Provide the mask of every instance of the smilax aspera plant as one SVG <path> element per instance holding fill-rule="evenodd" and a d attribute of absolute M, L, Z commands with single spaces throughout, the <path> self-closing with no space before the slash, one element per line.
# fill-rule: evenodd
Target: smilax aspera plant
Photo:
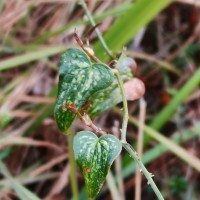
<path fill-rule="evenodd" d="M 109 66 L 101 62 L 95 55 L 92 49 L 87 45 L 85 45 L 75 32 L 74 36 L 80 48 L 70 48 L 62 54 L 59 65 L 59 79 L 57 99 L 55 107 L 55 117 L 58 127 L 63 133 L 67 134 L 70 127 L 76 116 L 86 125 L 90 127 L 93 131 L 81 131 L 76 134 L 73 140 L 73 147 L 75 159 L 80 170 L 84 176 L 87 193 L 90 199 L 94 199 L 102 187 L 108 173 L 113 162 L 120 153 L 122 148 L 123 147 L 139 166 L 141 172 L 144 174 L 159 200 L 164 199 L 154 182 L 152 178 L 153 175 L 147 171 L 141 160 L 131 145 L 126 142 L 126 137 L 128 118 L 128 113 L 127 100 L 134 100 L 140 98 L 144 93 L 144 84 L 138 79 L 133 77 L 132 71 L 136 71 L 136 65 L 133 59 L 125 56 L 125 53 L 122 53 L 117 61 L 112 62 L 112 67 Z M 98 115 L 104 111 L 123 101 L 123 119 L 120 139 L 113 135 L 107 133 L 93 123 L 91 118 Z M 113 57 L 105 43 L 90 14 L 83 0 L 81 4 L 84 10 L 96 32 L 104 48 L 110 57 Z"/>
<path fill-rule="evenodd" d="M 81 48 L 70 48 L 62 54 L 59 66 L 59 80 L 57 100 L 55 107 L 55 117 L 58 127 L 62 132 L 66 133 L 76 116 L 85 124 L 93 129 L 94 132 L 88 131 L 79 131 L 74 138 L 73 145 L 74 153 L 77 164 L 84 177 L 86 186 L 87 193 L 90 198 L 94 198 L 100 190 L 106 178 L 108 172 L 114 160 L 120 153 L 123 146 L 129 154 L 138 164 L 141 170 L 148 180 L 149 183 L 159 199 L 163 199 L 152 178 L 152 174 L 149 173 L 144 166 L 131 145 L 126 142 L 126 132 L 128 116 L 127 99 L 133 99 L 138 98 L 145 92 L 136 92 L 135 96 L 131 98 L 127 91 L 124 90 L 123 81 L 128 81 L 124 84 L 130 83 L 134 80 L 136 84 L 142 85 L 141 81 L 131 76 L 131 67 L 136 63 L 122 54 L 119 59 L 114 65 L 114 69 L 100 62 L 94 55 L 93 51 L 84 45 L 75 32 L 75 38 Z M 95 116 L 111 107 L 122 100 L 123 102 L 123 107 L 124 117 L 121 132 L 121 140 L 111 134 L 108 134 L 98 127 L 94 125 L 90 117 Z M 95 134 L 101 134 L 100 138 Z M 133 88 L 134 89 L 138 89 L 137 87 Z"/>

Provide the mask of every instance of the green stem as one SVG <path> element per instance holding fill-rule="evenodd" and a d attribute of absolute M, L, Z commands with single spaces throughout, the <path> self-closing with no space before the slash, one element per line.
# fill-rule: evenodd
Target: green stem
<path fill-rule="evenodd" d="M 113 70 L 118 82 L 118 83 L 122 97 L 123 105 L 123 120 L 121 134 L 121 141 L 123 146 L 134 160 L 135 160 L 144 174 L 148 181 L 148 182 L 151 186 L 157 196 L 159 200 L 164 200 L 163 196 L 162 195 L 155 184 L 150 173 L 147 170 L 140 159 L 138 157 L 134 151 L 131 147 L 126 141 L 126 134 L 128 121 L 129 117 L 128 112 L 128 107 L 126 98 L 126 94 L 124 88 L 122 79 L 118 71 L 116 69 L 114 70 Z"/>
<path fill-rule="evenodd" d="M 60 28 L 52 32 L 46 32 L 43 34 L 39 36 L 34 40 L 33 39 L 32 44 L 40 44 L 44 43 L 51 38 L 52 38 L 61 34 L 65 32 L 70 29 L 73 29 L 78 26 L 84 25 L 88 23 L 88 20 L 85 20 L 84 18 L 82 19 L 77 20 L 74 22 L 68 23 Z M 96 22 L 100 22 L 106 18 L 107 17 L 111 17 L 109 16 L 115 17 L 119 16 L 126 12 L 129 8 L 131 4 L 130 2 L 127 2 L 113 8 L 108 9 L 103 12 L 93 16 L 93 20 L 94 18 Z"/>
<path fill-rule="evenodd" d="M 164 0 L 160 1 L 156 0 L 138 0 L 133 3 L 132 3 L 127 11 L 120 18 L 116 19 L 114 23 L 109 27 L 109 31 L 105 32 L 104 39 L 105 41 L 109 47 L 114 52 L 116 52 L 129 42 L 131 41 L 133 37 L 137 34 L 140 29 L 148 24 L 154 17 L 158 15 L 159 12 L 172 2 L 171 0 Z M 101 45 L 99 41 L 97 41 L 94 45 L 94 51 L 98 53 L 98 57 L 105 62 L 106 61 L 108 60 L 103 51 L 101 51 Z"/>
<path fill-rule="evenodd" d="M 167 106 L 164 107 L 162 111 L 158 114 L 150 124 L 150 125 L 153 129 L 158 130 L 163 127 L 163 126 L 173 115 L 177 108 L 190 94 L 198 85 L 200 82 L 200 68 L 198 69 L 197 69 L 187 82 L 179 91 L 170 102 Z M 148 139 L 145 141 L 148 142 Z"/>
<path fill-rule="evenodd" d="M 95 31 L 103 47 L 106 52 L 110 57 L 112 59 L 113 59 L 113 55 L 111 50 L 108 47 L 103 38 L 101 33 L 97 27 L 95 29 Z M 80 3 L 84 11 L 87 16 L 90 23 L 94 28 L 96 25 L 96 24 L 89 10 L 88 9 L 86 4 L 84 0 L 80 0 Z"/>
<path fill-rule="evenodd" d="M 150 184 L 150 185 L 157 196 L 159 200 L 164 200 L 163 196 L 162 195 L 158 189 L 152 178 L 153 175 L 149 173 L 145 167 L 142 162 L 138 157 L 136 154 L 136 153 L 131 147 L 128 143 L 122 143 L 123 146 L 129 154 L 135 161 L 139 165 L 139 169 L 140 168 L 147 179 L 148 180 L 148 184 Z"/>
<path fill-rule="evenodd" d="M 126 138 L 127 126 L 129 117 L 128 112 L 128 107 L 127 103 L 125 90 L 124 88 L 122 79 L 118 71 L 115 69 L 116 70 L 112 70 L 114 71 L 114 75 L 116 76 L 120 90 L 122 96 L 123 108 L 123 119 L 121 133 L 121 139 L 125 144 L 126 142 Z"/>
<path fill-rule="evenodd" d="M 123 106 L 123 119 L 121 133 L 121 141 L 123 146 L 131 156 L 138 164 L 140 168 L 143 172 L 149 183 L 156 194 L 159 200 L 164 200 L 161 193 L 160 192 L 154 182 L 151 175 L 147 170 L 140 159 L 138 158 L 136 154 L 130 146 L 126 141 L 126 137 L 127 127 L 129 117 L 128 112 L 128 107 L 127 103 L 125 90 L 124 88 L 122 79 L 117 69 L 114 69 L 113 71 L 115 76 L 116 76 L 120 90 L 122 96 Z M 107 54 L 112 58 L 113 58 L 113 56 L 102 36 L 101 33 L 98 28 L 95 28 L 95 30 L 99 39 Z M 96 25 L 86 5 L 84 0 L 80 0 L 80 3 L 88 18 L 88 19 L 92 25 L 93 26 L 95 27 Z"/>
<path fill-rule="evenodd" d="M 170 139 L 169 139 L 162 134 L 156 131 L 149 126 L 145 125 L 144 126 L 144 131 L 147 135 L 149 138 L 153 138 L 154 139 L 168 148 L 169 148 L 169 150 L 180 158 L 195 169 L 200 172 L 200 160 L 195 156 L 186 151 L 186 150 L 178 145 Z M 129 122 L 134 125 L 139 126 L 139 123 L 137 119 L 131 116 L 129 116 Z M 122 116 L 124 114 L 117 108 L 112 109 L 117 113 Z"/>
<path fill-rule="evenodd" d="M 67 137 L 68 143 L 69 158 L 70 172 L 70 178 L 72 190 L 73 198 L 74 200 L 78 200 L 78 188 L 76 172 L 76 163 L 74 158 L 73 145 L 74 128 L 73 125 L 69 128 Z"/>

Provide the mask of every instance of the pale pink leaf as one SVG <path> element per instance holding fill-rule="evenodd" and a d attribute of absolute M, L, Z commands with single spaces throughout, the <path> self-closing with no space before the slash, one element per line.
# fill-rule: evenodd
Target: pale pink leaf
<path fill-rule="evenodd" d="M 127 100 L 132 101 L 138 99 L 144 95 L 145 91 L 145 86 L 143 82 L 139 79 L 137 78 L 135 78 L 129 81 L 124 84 L 124 88 L 126 92 L 126 94 Z"/>

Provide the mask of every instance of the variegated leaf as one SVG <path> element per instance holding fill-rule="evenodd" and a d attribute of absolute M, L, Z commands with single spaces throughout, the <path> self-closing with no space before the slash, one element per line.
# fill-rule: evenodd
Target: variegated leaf
<path fill-rule="evenodd" d="M 69 110 L 63 111 L 63 106 L 69 101 L 73 102 L 78 110 L 87 102 L 88 98 L 96 92 L 100 90 L 104 89 L 110 86 L 113 81 L 114 77 L 112 72 L 109 67 L 104 64 L 95 64 L 91 63 L 90 58 L 81 49 L 75 48 L 71 48 L 62 54 L 59 66 L 59 80 L 57 100 L 55 108 L 55 118 L 58 126 L 61 131 L 65 132 L 69 127 L 75 118 L 75 114 Z"/>
<path fill-rule="evenodd" d="M 91 106 L 88 110 L 88 112 L 91 117 L 96 116 L 105 111 L 111 108 L 122 101 L 122 99 L 120 91 L 118 84 L 117 79 L 115 78 L 111 85 L 105 89 L 102 90 L 95 93 L 94 94 L 91 99 Z M 136 69 L 136 65 L 135 61 L 131 58 L 130 57 L 126 57 L 125 53 L 122 53 L 116 65 L 117 70 L 118 69 L 121 76 L 124 82 L 127 82 L 133 79 L 133 73 L 134 73 Z"/>
<path fill-rule="evenodd" d="M 84 176 L 86 187 L 87 193 L 89 197 L 93 198 L 97 195 L 103 184 L 106 178 L 108 171 L 116 157 L 118 156 L 121 151 L 121 144 L 119 140 L 114 136 L 109 134 L 105 135 L 104 135 L 99 138 L 93 133 L 89 131 L 81 131 L 75 136 L 73 146 L 75 157 L 75 158 L 80 169 Z"/>

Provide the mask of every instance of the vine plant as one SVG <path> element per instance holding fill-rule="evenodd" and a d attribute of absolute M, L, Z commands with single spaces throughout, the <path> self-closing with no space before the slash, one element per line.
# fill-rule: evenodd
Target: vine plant
<path fill-rule="evenodd" d="M 141 160 L 131 145 L 126 142 L 126 137 L 128 118 L 128 114 L 127 99 L 130 98 L 124 88 L 124 80 L 129 82 L 132 77 L 131 68 L 135 68 L 135 62 L 130 58 L 126 57 L 123 52 L 118 61 L 112 62 L 112 67 L 109 66 L 101 62 L 95 55 L 92 49 L 83 43 L 76 33 L 73 34 L 80 48 L 70 48 L 62 54 L 59 66 L 59 78 L 58 93 L 55 108 L 55 118 L 59 129 L 66 134 L 76 116 L 85 124 L 90 127 L 93 131 L 81 131 L 76 134 L 73 141 L 73 148 L 76 162 L 85 179 L 86 189 L 88 196 L 92 199 L 94 199 L 101 189 L 112 164 L 121 151 L 122 147 L 124 148 L 139 166 L 140 170 L 144 174 L 159 200 L 164 199 L 154 182 L 152 178 L 153 175 L 147 171 Z M 95 116 L 120 102 L 121 100 L 123 103 L 123 119 L 121 133 L 121 139 L 119 139 L 113 135 L 107 133 L 93 123 L 91 117 Z M 91 18 L 90 14 L 83 0 L 82 2 L 82 6 L 90 20 Z M 135 97 L 131 97 L 132 100 L 141 97 L 144 92 L 144 88 L 136 94 Z M 142 85 L 142 82 L 135 78 L 134 79 L 136 84 Z M 103 40 L 99 31 L 98 36 L 101 42 Z M 112 55 L 106 46 L 106 50 L 111 57 Z M 92 26 L 96 26 L 93 22 Z"/>
<path fill-rule="evenodd" d="M 127 66 L 120 62 L 122 68 L 119 68 L 119 64 L 113 69 L 107 65 L 100 62 L 94 55 L 91 49 L 85 47 L 75 32 L 75 37 L 82 49 L 76 48 L 71 48 L 62 54 L 59 66 L 59 83 L 57 100 L 55 108 L 55 117 L 58 127 L 62 132 L 66 133 L 76 116 L 85 124 L 93 129 L 94 132 L 88 131 L 84 131 L 78 132 L 74 138 L 73 147 L 76 160 L 81 172 L 83 173 L 85 179 L 86 189 L 89 197 L 93 198 L 97 195 L 105 180 L 108 172 L 115 158 L 120 154 L 122 146 L 124 147 L 129 154 L 138 164 L 141 170 L 148 180 L 148 182 L 151 186 L 159 199 L 163 199 L 152 178 L 152 174 L 147 171 L 137 154 L 130 144 L 127 143 L 126 139 L 126 135 L 128 119 L 128 113 L 126 92 L 125 92 L 122 78 L 118 70 L 125 68 L 125 66 L 130 69 L 126 61 Z M 97 102 L 104 105 L 100 111 L 104 110 L 106 103 L 105 99 L 99 99 L 103 93 L 110 93 L 116 85 L 116 80 L 122 96 L 124 114 L 121 132 L 121 141 L 113 135 L 107 133 L 93 123 L 89 115 L 90 112 L 93 115 L 98 113 L 95 109 L 94 105 L 90 107 L 88 100 L 92 98 L 93 103 Z M 102 137 L 97 137 L 97 134 L 102 134 Z M 122 57 L 124 61 L 128 58 Z M 96 63 L 91 62 L 91 59 L 95 61 Z"/>

